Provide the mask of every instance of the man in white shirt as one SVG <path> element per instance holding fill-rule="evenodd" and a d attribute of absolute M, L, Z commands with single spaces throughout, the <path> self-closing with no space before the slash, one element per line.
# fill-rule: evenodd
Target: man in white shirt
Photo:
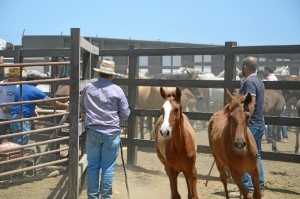
<path fill-rule="evenodd" d="M 7 78 L 0 82 L 0 104 L 5 103 L 13 102 L 14 100 L 15 92 L 17 85 L 7 85 L 3 86 L 1 85 L 2 83 L 11 82 L 15 82 L 20 80 L 20 68 L 18 67 L 11 67 L 13 68 L 9 68 L 8 72 L 3 75 Z M 1 106 L 0 111 L 0 122 L 2 121 L 6 121 L 10 119 L 10 106 Z M 0 136 L 3 135 L 7 134 L 9 129 L 9 124 L 1 124 L 0 127 Z M 26 77 L 26 70 L 22 70 L 22 77 Z M 3 141 L 4 140 L 0 138 L 0 145 Z"/>

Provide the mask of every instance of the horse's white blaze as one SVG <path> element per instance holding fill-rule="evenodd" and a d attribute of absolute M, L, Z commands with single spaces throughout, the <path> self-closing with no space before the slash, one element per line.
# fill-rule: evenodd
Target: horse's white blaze
<path fill-rule="evenodd" d="M 166 101 L 163 106 L 164 112 L 164 117 L 163 122 L 160 129 L 163 134 L 167 132 L 169 130 L 171 136 L 171 128 L 169 122 L 170 113 L 172 108 L 170 102 L 168 101 Z"/>

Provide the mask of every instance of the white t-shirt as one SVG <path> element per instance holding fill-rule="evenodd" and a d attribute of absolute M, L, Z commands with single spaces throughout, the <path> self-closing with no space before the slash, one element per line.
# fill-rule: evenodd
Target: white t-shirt
<path fill-rule="evenodd" d="M 0 103 L 6 103 L 13 102 L 14 100 L 15 91 L 17 86 L 18 85 L 1 86 L 1 83 L 0 85 Z M 0 119 L 8 119 L 10 118 L 10 114 L 8 113 L 3 113 L 2 108 L 0 108 Z M 9 82 L 8 79 L 6 79 L 0 82 L 0 83 Z"/>

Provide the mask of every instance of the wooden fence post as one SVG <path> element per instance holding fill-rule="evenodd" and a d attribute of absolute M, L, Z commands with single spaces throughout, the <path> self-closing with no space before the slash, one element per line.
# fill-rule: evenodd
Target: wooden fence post
<path fill-rule="evenodd" d="M 71 46 L 70 69 L 70 83 L 72 86 L 72 92 L 70 92 L 70 96 L 69 125 L 70 125 L 69 132 L 69 190 L 68 188 L 69 199 L 77 199 L 79 195 L 78 171 L 79 157 L 79 136 L 78 132 L 79 120 L 79 98 L 80 68 L 80 29 L 76 28 L 71 28 Z"/>
<path fill-rule="evenodd" d="M 134 45 L 129 45 L 129 49 L 131 52 L 129 58 L 129 72 L 128 97 L 129 107 L 131 111 L 130 115 L 127 121 L 128 130 L 127 147 L 127 163 L 132 165 L 136 165 L 137 161 L 136 159 L 137 155 L 137 146 L 134 145 L 133 141 L 136 129 L 136 118 L 134 113 L 136 97 L 136 93 L 137 87 L 135 82 L 135 78 L 137 73 L 137 56 L 132 53 L 134 49 Z"/>

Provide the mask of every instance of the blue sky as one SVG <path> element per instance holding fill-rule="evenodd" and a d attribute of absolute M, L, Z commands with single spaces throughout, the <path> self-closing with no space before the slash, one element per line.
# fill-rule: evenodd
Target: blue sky
<path fill-rule="evenodd" d="M 20 45 L 23 32 L 27 35 L 70 35 L 70 28 L 81 28 L 81 36 L 128 39 L 142 40 L 198 43 L 199 44 L 213 44 L 224 45 L 226 41 L 236 41 L 241 46 L 268 45 L 300 45 L 300 0 L 185 0 L 151 0 L 146 1 L 140 0 L 21 0 L 0 0 L 0 17 L 1 21 L 0 32 L 0 38 L 10 42 L 16 45 Z"/>

